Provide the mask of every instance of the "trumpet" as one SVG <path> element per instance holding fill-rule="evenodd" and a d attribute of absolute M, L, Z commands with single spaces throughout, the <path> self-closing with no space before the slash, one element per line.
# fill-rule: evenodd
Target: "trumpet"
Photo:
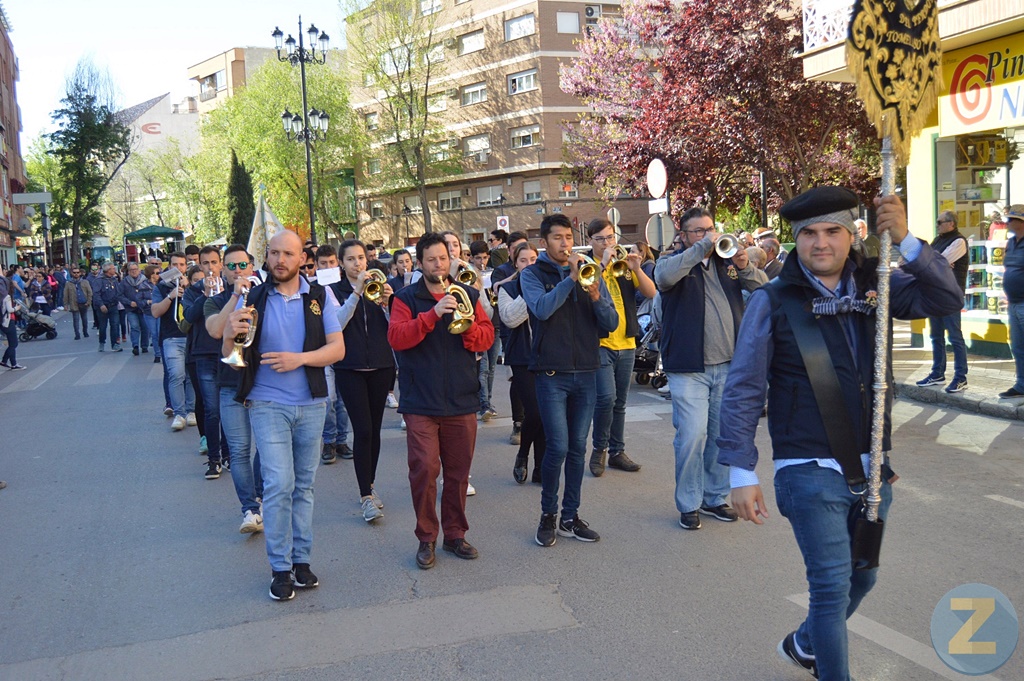
<path fill-rule="evenodd" d="M 614 277 L 620 277 L 627 276 L 629 271 L 628 256 L 628 251 L 621 245 L 617 244 L 614 248 L 612 257 L 609 261 L 608 268 Z"/>
<path fill-rule="evenodd" d="M 240 333 L 235 336 L 233 349 L 229 355 L 221 359 L 222 362 L 236 368 L 243 368 L 248 366 L 243 357 L 243 349 L 251 346 L 255 338 L 258 314 L 254 307 L 247 306 L 247 297 L 249 292 L 249 288 L 243 289 L 242 306 L 243 309 L 248 307 L 251 313 L 252 317 L 248 330 L 244 333 Z"/>
<path fill-rule="evenodd" d="M 721 259 L 728 259 L 733 257 L 739 250 L 739 243 L 736 237 L 728 234 L 722 234 L 715 243 L 715 252 Z"/>
<path fill-rule="evenodd" d="M 578 280 L 581 286 L 585 289 L 597 282 L 600 276 L 600 268 L 597 262 L 588 256 L 582 253 L 578 255 L 584 262 L 579 266 L 578 273 Z M 573 253 L 570 249 L 564 252 L 567 256 Z"/>
<path fill-rule="evenodd" d="M 462 266 L 458 271 L 456 277 L 456 281 L 467 286 L 475 286 L 477 282 L 478 276 L 473 268 L 466 266 Z"/>
<path fill-rule="evenodd" d="M 367 272 L 368 278 L 364 286 L 363 295 L 367 301 L 376 303 L 380 301 L 384 292 L 384 286 L 387 279 L 384 273 L 378 269 L 371 269 Z"/>
<path fill-rule="evenodd" d="M 454 319 L 447 327 L 449 333 L 457 335 L 464 333 L 472 326 L 475 317 L 472 303 L 466 291 L 457 284 L 453 283 L 448 286 L 445 290 L 446 294 L 451 295 L 456 298 L 457 308 L 452 314 Z"/>

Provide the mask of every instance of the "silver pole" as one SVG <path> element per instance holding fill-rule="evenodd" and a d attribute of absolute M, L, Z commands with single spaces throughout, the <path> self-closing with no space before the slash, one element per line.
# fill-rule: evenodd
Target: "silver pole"
<path fill-rule="evenodd" d="M 880 502 L 881 475 L 885 413 L 888 391 L 889 354 L 890 300 L 890 252 L 892 244 L 890 232 L 886 231 L 880 235 L 879 263 L 877 269 L 878 304 L 876 310 L 876 329 L 874 367 L 874 384 L 870 461 L 866 502 L 866 519 L 870 522 L 877 522 Z M 890 137 L 883 138 L 881 154 L 882 164 L 881 195 L 886 196 L 893 195 L 895 188 L 895 158 L 892 151 Z"/>

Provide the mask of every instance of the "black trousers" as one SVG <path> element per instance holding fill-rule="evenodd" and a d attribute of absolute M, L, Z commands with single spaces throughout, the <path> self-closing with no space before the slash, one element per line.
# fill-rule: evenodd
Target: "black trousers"
<path fill-rule="evenodd" d="M 195 400 L 195 414 L 197 422 L 197 428 L 201 437 L 206 436 L 205 427 L 205 411 L 199 379 L 196 362 L 193 360 L 186 363 L 186 373 L 194 388 Z"/>
<path fill-rule="evenodd" d="M 521 427 L 521 441 L 518 456 L 528 459 L 531 447 L 533 447 L 535 471 L 540 469 L 546 451 L 546 442 L 540 413 L 536 397 L 535 378 L 534 374 L 528 370 L 527 365 L 512 365 L 513 381 L 513 389 L 521 396 L 529 396 L 521 401 L 524 409 Z"/>
<path fill-rule="evenodd" d="M 370 496 L 375 478 L 381 446 L 381 427 L 388 393 L 394 383 L 395 369 L 391 368 L 362 371 L 334 368 L 337 393 L 345 405 L 353 432 L 353 452 L 354 466 L 361 497 Z"/>

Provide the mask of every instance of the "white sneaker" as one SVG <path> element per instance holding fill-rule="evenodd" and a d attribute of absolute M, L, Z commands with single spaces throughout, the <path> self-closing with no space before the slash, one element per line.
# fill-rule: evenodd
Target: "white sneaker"
<path fill-rule="evenodd" d="M 180 415 L 176 415 L 173 420 L 171 426 L 171 431 L 180 431 L 184 429 L 186 425 L 186 419 L 182 418 Z"/>
<path fill-rule="evenodd" d="M 476 495 L 476 491 L 475 487 L 471 484 L 471 475 L 469 479 L 467 489 L 466 495 L 467 497 Z"/>
<path fill-rule="evenodd" d="M 262 518 L 258 513 L 248 510 L 245 514 L 243 521 L 239 529 L 239 532 L 245 534 L 254 533 L 263 531 L 263 522 Z"/>
<path fill-rule="evenodd" d="M 371 489 L 371 498 L 373 499 L 375 506 L 379 509 L 384 509 L 384 504 L 382 500 L 375 489 Z"/>
<path fill-rule="evenodd" d="M 407 426 L 403 416 L 401 423 L 401 429 L 402 431 L 406 431 L 407 430 Z"/>
<path fill-rule="evenodd" d="M 191 427 L 195 427 L 197 425 L 197 421 L 196 416 L 194 412 L 187 414 L 186 420 L 186 424 Z"/>
<path fill-rule="evenodd" d="M 388 408 L 397 409 L 399 404 L 397 399 L 392 392 L 387 395 L 386 405 Z"/>
<path fill-rule="evenodd" d="M 383 517 L 383 513 L 381 509 L 377 507 L 372 496 L 364 498 L 361 502 L 361 508 L 363 517 L 366 522 L 371 522 L 379 518 Z"/>
<path fill-rule="evenodd" d="M 657 389 L 657 391 L 661 394 L 668 394 L 670 393 L 670 389 L 668 384 L 667 384 L 662 387 Z"/>

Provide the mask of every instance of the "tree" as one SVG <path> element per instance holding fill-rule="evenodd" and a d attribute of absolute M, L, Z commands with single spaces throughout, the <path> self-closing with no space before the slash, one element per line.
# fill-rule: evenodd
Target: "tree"
<path fill-rule="evenodd" d="M 381 173 L 367 176 L 366 181 L 372 188 L 388 193 L 414 190 L 418 192 L 426 232 L 432 232 L 431 212 L 426 190 L 431 181 L 460 171 L 461 166 L 445 135 L 443 115 L 448 98 L 445 92 L 436 90 L 445 72 L 445 38 L 452 38 L 440 30 L 441 2 L 414 0 L 378 0 L 359 12 L 354 6 L 349 20 L 348 51 L 353 71 L 363 78 L 362 84 L 375 102 L 376 122 L 372 131 L 374 161 L 381 164 Z"/>
<path fill-rule="evenodd" d="M 72 235 L 71 260 L 78 260 L 81 255 L 81 236 L 84 230 L 99 225 L 102 219 L 98 209 L 100 199 L 119 170 L 131 155 L 131 132 L 129 127 L 117 119 L 116 91 L 108 73 L 98 68 L 89 58 L 81 58 L 66 82 L 62 106 L 52 114 L 52 118 L 58 129 L 46 136 L 51 146 L 49 152 L 57 158 L 59 165 L 59 176 L 68 193 L 67 211 Z"/>
<path fill-rule="evenodd" d="M 52 149 L 52 143 L 44 136 L 40 136 L 30 143 L 24 158 L 28 192 L 51 192 L 53 199 L 49 208 L 51 219 L 51 230 L 55 239 L 69 235 L 71 231 L 70 211 L 69 209 L 71 194 L 61 173 L 60 164 Z M 99 219 L 91 223 L 83 226 L 83 236 L 89 236 L 99 229 Z M 99 216 L 93 213 L 94 218 Z"/>
<path fill-rule="evenodd" d="M 818 182 L 840 182 L 864 193 L 874 184 L 878 146 L 851 86 L 804 80 L 800 58 L 801 23 L 788 0 L 624 0 L 621 21 L 604 20 L 580 43 L 580 59 L 562 68 L 562 88 L 595 108 L 595 112 L 570 125 L 566 156 L 573 179 L 592 183 L 608 197 L 620 192 L 642 193 L 645 165 L 656 156 L 665 160 L 677 205 L 701 203 L 714 210 L 720 200 L 735 210 L 747 195 L 759 195 L 759 187 L 747 179 L 764 170 L 769 190 L 769 205 L 774 206 Z"/>
<path fill-rule="evenodd" d="M 245 166 L 238 161 L 235 151 L 232 149 L 230 171 L 228 182 L 228 210 L 230 218 L 230 230 L 228 240 L 232 244 L 238 243 L 247 244 L 252 227 L 255 213 L 252 178 Z"/>

